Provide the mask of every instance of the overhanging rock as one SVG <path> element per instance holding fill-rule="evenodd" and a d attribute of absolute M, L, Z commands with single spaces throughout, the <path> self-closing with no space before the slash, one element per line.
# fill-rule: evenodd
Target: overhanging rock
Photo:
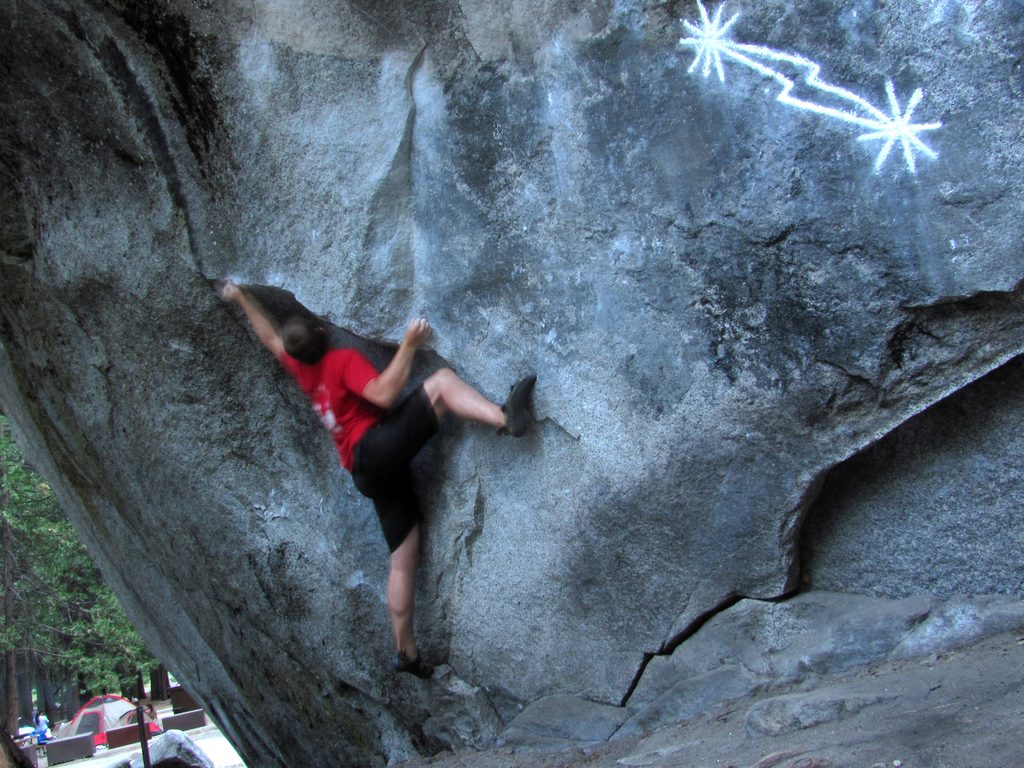
<path fill-rule="evenodd" d="M 32 458 L 48 475 L 94 556 L 150 644 L 221 722 L 252 768 L 342 761 L 362 765 L 492 738 L 526 702 L 571 692 L 598 703 L 619 703 L 646 655 L 670 646 L 703 616 L 738 597 L 775 597 L 795 587 L 797 545 L 804 513 L 829 468 L 1022 350 L 1023 10 L 1015 3 L 822 3 L 797 11 L 782 3 L 668 4 L 523 0 L 496 13 L 488 2 L 223 3 L 25 0 L 0 6 L 0 396 Z M 427 684 L 391 678 L 383 581 L 388 557 L 368 504 L 355 493 L 301 397 L 211 287 L 222 276 L 284 288 L 382 358 L 411 315 L 427 314 L 438 331 L 426 367 L 446 361 L 495 400 L 526 370 L 538 371 L 538 433 L 515 443 L 471 426 L 451 425 L 418 463 L 428 514 L 418 622 L 424 652 L 449 665 L 458 682 Z M 161 552 L 140 569 L 125 552 Z"/>

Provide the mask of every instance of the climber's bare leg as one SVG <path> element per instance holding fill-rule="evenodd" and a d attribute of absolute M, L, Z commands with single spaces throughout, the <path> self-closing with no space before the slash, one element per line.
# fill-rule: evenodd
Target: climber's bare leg
<path fill-rule="evenodd" d="M 410 532 L 402 543 L 391 555 L 390 568 L 387 585 L 388 606 L 396 642 L 396 650 L 411 660 L 419 657 L 414 636 L 414 606 L 416 573 L 420 560 L 420 528 L 418 523 Z"/>
<path fill-rule="evenodd" d="M 439 421 L 448 412 L 460 418 L 476 421 L 499 429 L 506 425 L 506 417 L 500 406 L 493 403 L 456 375 L 452 370 L 446 368 L 437 371 L 424 381 L 423 387 L 429 398 Z"/>

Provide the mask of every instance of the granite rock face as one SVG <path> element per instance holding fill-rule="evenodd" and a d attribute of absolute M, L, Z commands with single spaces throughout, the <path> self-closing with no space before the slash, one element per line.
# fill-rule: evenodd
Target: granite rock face
<path fill-rule="evenodd" d="M 599 705 L 619 705 L 650 655 L 671 652 L 705 617 L 739 598 L 779 598 L 800 586 L 802 526 L 828 472 L 902 423 L 1021 353 L 1024 208 L 1024 8 L 1013 2 L 731 2 L 725 7 L 627 0 L 430 1 L 366 3 L 23 0 L 0 6 L 0 398 L 29 454 L 51 480 L 97 561 L 153 647 L 219 721 L 253 768 L 338 761 L 360 765 L 493 741 L 526 703 L 570 693 Z M 449 364 L 496 401 L 527 370 L 538 372 L 536 434 L 516 442 L 473 426 L 450 424 L 418 462 L 428 520 L 417 617 L 422 648 L 448 670 L 431 684 L 391 678 L 383 581 L 388 559 L 371 507 L 355 492 L 299 393 L 212 288 L 222 276 L 285 289 L 381 363 L 413 314 L 427 314 L 438 332 L 416 375 Z M 982 556 L 1019 559 L 980 530 L 950 522 Z M 913 566 L 924 589 L 953 592 L 959 587 L 923 557 Z M 898 576 L 850 588 L 885 595 Z M 953 522 L 967 511 L 951 504 L 940 513 Z"/>
<path fill-rule="evenodd" d="M 1024 502 L 1024 439 L 1019 428 L 1024 418 L 1024 359 L 1018 358 L 900 427 L 892 434 L 832 472 L 810 512 L 803 539 L 804 579 L 816 588 L 902 598 L 925 592 L 948 597 L 958 593 L 1024 595 L 1024 574 L 1020 569 L 1022 535 L 1017 514 Z"/>

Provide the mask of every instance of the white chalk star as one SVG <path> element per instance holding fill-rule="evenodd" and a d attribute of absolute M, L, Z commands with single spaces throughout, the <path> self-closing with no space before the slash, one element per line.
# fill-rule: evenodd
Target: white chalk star
<path fill-rule="evenodd" d="M 776 98 L 781 104 L 856 126 L 867 132 L 857 138 L 862 141 L 880 140 L 884 142 L 874 164 L 875 173 L 881 170 L 897 141 L 901 143 L 908 170 L 916 175 L 916 154 L 920 153 L 931 159 L 937 158 L 938 154 L 921 140 L 919 133 L 940 129 L 941 122 L 912 123 L 913 112 L 923 98 L 923 91 L 919 88 L 914 91 L 905 110 L 901 109 L 891 81 L 886 84 L 890 110 L 888 114 L 847 88 L 829 82 L 821 77 L 821 65 L 801 55 L 777 50 L 765 46 L 739 42 L 729 37 L 730 31 L 739 17 L 738 12 L 722 23 L 724 3 L 719 5 L 712 18 L 701 0 L 696 0 L 700 15 L 699 23 L 681 20 L 690 36 L 679 39 L 679 45 L 695 49 L 696 55 L 687 72 L 692 74 L 700 67 L 705 79 L 714 68 L 721 83 L 725 81 L 723 59 L 739 64 L 777 83 L 780 89 Z"/>
<path fill-rule="evenodd" d="M 679 43 L 695 46 L 698 51 L 687 73 L 692 73 L 703 60 L 703 76 L 708 77 L 713 63 L 720 81 L 724 83 L 724 71 L 721 59 L 721 51 L 727 48 L 729 43 L 727 35 L 731 27 L 740 16 L 736 12 L 724 25 L 720 23 L 724 5 L 718 6 L 713 21 L 709 16 L 702 2 L 698 0 L 698 4 L 703 24 L 699 27 L 688 21 L 683 21 L 684 26 L 694 37 L 681 39 Z"/>
<path fill-rule="evenodd" d="M 907 105 L 906 110 L 902 112 L 892 81 L 886 81 L 886 89 L 892 114 L 888 121 L 880 125 L 879 130 L 864 134 L 857 138 L 862 141 L 883 139 L 885 142 L 874 163 L 875 173 L 882 168 L 894 145 L 898 141 L 902 143 L 904 158 L 911 173 L 916 173 L 915 150 L 932 159 L 937 158 L 937 153 L 925 144 L 917 135 L 922 132 L 940 129 L 942 124 L 938 122 L 916 124 L 911 122 L 913 112 L 923 97 L 922 89 L 918 88 L 914 91 Z"/>

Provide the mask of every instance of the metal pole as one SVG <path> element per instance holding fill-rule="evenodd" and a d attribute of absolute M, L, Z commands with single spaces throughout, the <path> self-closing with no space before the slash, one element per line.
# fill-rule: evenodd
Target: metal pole
<path fill-rule="evenodd" d="M 145 721 L 143 708 L 141 704 L 136 706 L 137 722 L 140 734 L 140 740 L 142 756 L 144 768 L 151 768 L 151 764 L 148 747 L 148 739 L 149 731 L 147 723 Z"/>

